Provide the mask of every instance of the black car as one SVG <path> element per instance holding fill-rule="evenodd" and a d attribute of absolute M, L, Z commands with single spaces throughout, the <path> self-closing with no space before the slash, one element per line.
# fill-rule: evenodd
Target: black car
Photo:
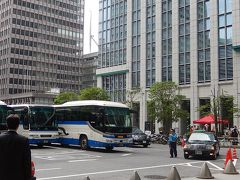
<path fill-rule="evenodd" d="M 220 150 L 220 147 L 219 142 L 216 135 L 214 133 L 210 132 L 206 132 L 202 130 L 200 131 L 195 131 L 191 134 L 184 147 L 184 158 L 188 160 L 189 156 L 200 156 L 211 157 L 212 159 L 216 159 L 219 154 Z"/>
<path fill-rule="evenodd" d="M 149 144 L 150 146 L 150 139 L 143 131 L 136 127 L 133 127 L 132 131 L 133 145 L 143 145 L 143 147 L 148 147 Z"/>

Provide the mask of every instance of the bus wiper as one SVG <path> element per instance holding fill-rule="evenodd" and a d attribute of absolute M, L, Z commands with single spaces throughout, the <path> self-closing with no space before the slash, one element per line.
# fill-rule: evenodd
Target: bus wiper
<path fill-rule="evenodd" d="M 65 129 L 62 127 L 58 127 L 58 129 L 60 129 L 65 135 L 69 135 L 69 133 L 67 133 Z"/>

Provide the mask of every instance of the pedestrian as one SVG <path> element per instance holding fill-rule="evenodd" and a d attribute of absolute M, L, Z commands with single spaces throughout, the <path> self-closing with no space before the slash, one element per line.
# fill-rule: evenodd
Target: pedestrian
<path fill-rule="evenodd" d="M 194 130 L 194 126 L 191 126 L 190 129 L 190 136 Z"/>
<path fill-rule="evenodd" d="M 204 127 L 204 129 L 207 133 L 209 130 L 209 124 L 205 124 Z"/>
<path fill-rule="evenodd" d="M 170 158 L 173 158 L 173 154 L 176 158 L 177 156 L 177 137 L 178 139 L 176 132 L 175 134 L 175 130 L 173 129 L 171 129 L 170 132 L 168 140 L 170 151 L 170 156 L 171 154 Z"/>
<path fill-rule="evenodd" d="M 8 131 L 0 135 L 0 179 L 3 180 L 31 180 L 31 153 L 29 143 L 27 138 L 17 134 L 17 128 L 18 130 L 20 120 L 18 115 L 14 114 L 10 114 L 6 119 L 7 123 Z"/>
<path fill-rule="evenodd" d="M 239 132 L 236 126 L 235 125 L 232 129 L 231 136 L 233 140 L 232 144 L 235 145 L 239 144 L 238 143 L 238 138 Z"/>

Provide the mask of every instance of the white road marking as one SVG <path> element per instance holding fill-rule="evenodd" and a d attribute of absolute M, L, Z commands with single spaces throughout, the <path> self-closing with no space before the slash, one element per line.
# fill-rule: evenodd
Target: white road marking
<path fill-rule="evenodd" d="M 100 158 L 103 156 L 99 156 L 83 153 L 79 153 L 79 150 L 78 152 L 74 151 L 70 151 L 68 152 L 52 153 L 48 153 L 44 154 L 32 155 L 36 158 L 46 160 L 52 161 L 63 160 L 70 160 L 74 159 L 76 160 L 90 158 Z"/>
<path fill-rule="evenodd" d="M 201 169 L 202 167 L 190 165 L 192 166 L 190 167 L 197 168 Z M 219 171 L 219 169 L 214 168 L 210 168 L 208 169 Z"/>
<path fill-rule="evenodd" d="M 36 172 L 41 171 L 45 171 L 58 170 L 63 169 L 61 168 L 50 168 L 48 169 L 39 169 L 35 170 Z"/>
<path fill-rule="evenodd" d="M 67 161 L 71 163 L 77 162 L 81 162 L 92 161 L 98 160 L 96 159 L 80 159 L 82 160 L 77 160 Z"/>
<path fill-rule="evenodd" d="M 206 162 L 208 163 L 219 170 L 223 170 L 224 169 L 216 165 L 209 161 Z"/>
<path fill-rule="evenodd" d="M 181 166 L 188 166 L 192 167 L 193 166 L 189 163 L 187 163 L 184 165 Z"/>
<path fill-rule="evenodd" d="M 40 156 L 55 155 L 61 155 L 70 154 L 74 154 L 75 153 L 76 154 L 80 152 L 85 152 L 83 151 L 63 151 L 65 152 L 54 153 L 56 152 L 52 152 L 48 153 L 50 152 L 44 154 L 40 154 L 36 153 L 37 154 L 33 153 L 31 154 L 34 156 Z"/>
<path fill-rule="evenodd" d="M 89 173 L 75 174 L 62 176 L 48 177 L 42 178 L 38 178 L 38 180 L 45 180 L 56 179 L 69 178 L 74 177 L 85 176 L 101 174 L 114 173 L 118 172 L 131 171 L 141 170 L 150 169 L 166 167 L 173 166 L 177 166 L 186 165 L 186 163 L 181 163 L 177 164 L 173 164 L 161 165 L 153 166 L 143 167 L 135 168 L 123 169 L 107 171 L 102 171 Z M 194 161 L 196 162 L 191 162 L 191 164 L 200 163 L 204 162 L 202 161 Z"/>
<path fill-rule="evenodd" d="M 120 155 L 124 157 L 127 156 L 131 155 L 133 153 L 130 153 L 126 154 Z"/>

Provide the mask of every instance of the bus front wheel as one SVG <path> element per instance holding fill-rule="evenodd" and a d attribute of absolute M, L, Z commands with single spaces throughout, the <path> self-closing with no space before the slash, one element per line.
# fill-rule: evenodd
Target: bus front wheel
<path fill-rule="evenodd" d="M 80 148 L 84 150 L 87 150 L 88 148 L 88 140 L 87 136 L 83 135 L 81 136 L 80 137 Z"/>
<path fill-rule="evenodd" d="M 41 143 L 39 143 L 37 144 L 38 148 L 43 148 L 43 144 Z"/>

